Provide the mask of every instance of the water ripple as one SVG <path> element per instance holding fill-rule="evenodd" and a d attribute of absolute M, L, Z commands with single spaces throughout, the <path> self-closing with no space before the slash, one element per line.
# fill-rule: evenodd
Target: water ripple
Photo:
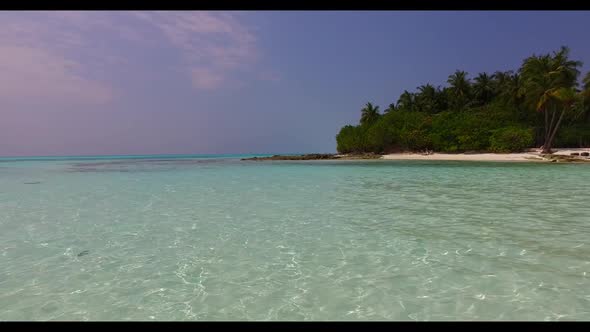
<path fill-rule="evenodd" d="M 555 165 L 436 162 L 353 162 L 251 163 L 232 160 L 133 160 L 79 162 L 49 161 L 23 165 L 15 160 L 6 176 L 0 174 L 0 313 L 0 320 L 590 320 L 590 256 L 587 190 L 590 174 L 584 165 Z M 32 180 L 42 180 L 40 185 L 23 185 Z"/>

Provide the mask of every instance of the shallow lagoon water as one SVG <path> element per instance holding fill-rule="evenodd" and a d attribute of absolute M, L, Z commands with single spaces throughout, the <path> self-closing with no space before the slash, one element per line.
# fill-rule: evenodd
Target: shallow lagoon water
<path fill-rule="evenodd" d="M 266 162 L 239 161 L 241 156 L 136 157 L 64 158 L 0 158 L 0 320 L 590 320 L 590 165 L 522 163 L 406 161 L 344 161 Z"/>

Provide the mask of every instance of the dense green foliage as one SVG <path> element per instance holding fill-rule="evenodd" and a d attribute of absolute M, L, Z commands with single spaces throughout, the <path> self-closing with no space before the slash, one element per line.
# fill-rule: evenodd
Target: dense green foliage
<path fill-rule="evenodd" d="M 490 147 L 491 151 L 501 153 L 517 152 L 531 146 L 533 142 L 533 134 L 532 130 L 526 128 L 510 127 L 505 127 L 495 131 L 490 138 Z"/>
<path fill-rule="evenodd" d="M 379 113 L 379 107 L 369 103 L 361 110 L 361 120 L 357 126 L 348 125 L 342 128 L 336 137 L 338 152 L 343 153 L 414 151 L 429 150 L 444 152 L 488 151 L 493 152 L 518 152 L 527 148 L 543 146 L 545 152 L 550 152 L 552 146 L 565 147 L 590 147 L 590 73 L 585 74 L 580 90 L 578 82 L 580 62 L 569 60 L 569 50 L 563 46 L 559 51 L 544 55 L 534 55 L 524 60 L 522 66 L 516 71 L 497 72 L 493 74 L 481 73 L 471 80 L 466 72 L 459 70 L 449 76 L 446 87 L 438 87 L 428 84 L 418 87 L 416 92 L 405 91 L 383 113 Z"/>

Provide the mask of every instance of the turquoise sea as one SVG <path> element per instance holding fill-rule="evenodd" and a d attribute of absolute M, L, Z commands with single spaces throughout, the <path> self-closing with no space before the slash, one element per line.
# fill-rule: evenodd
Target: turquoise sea
<path fill-rule="evenodd" d="M 265 162 L 240 161 L 240 155 L 184 156 L 135 156 L 0 158 L 0 320 L 441 320 L 590 320 L 590 165 L 522 163 L 410 161 L 343 161 Z"/>

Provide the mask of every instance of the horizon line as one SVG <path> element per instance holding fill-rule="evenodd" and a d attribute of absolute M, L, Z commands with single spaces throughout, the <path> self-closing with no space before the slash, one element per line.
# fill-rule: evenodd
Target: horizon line
<path fill-rule="evenodd" d="M 10 156 L 6 155 L 0 155 L 0 159 L 7 158 L 63 158 L 74 157 L 78 158 L 91 157 L 129 157 L 152 156 L 196 156 L 211 155 L 215 156 L 230 155 L 258 155 L 262 154 L 267 155 L 274 155 L 297 154 L 320 153 L 325 153 L 323 152 L 283 152 L 279 153 L 275 152 L 260 152 L 258 153 L 251 152 L 247 153 L 178 153 L 174 154 L 164 153 L 131 154 L 94 154 L 72 155 L 14 155 Z"/>

